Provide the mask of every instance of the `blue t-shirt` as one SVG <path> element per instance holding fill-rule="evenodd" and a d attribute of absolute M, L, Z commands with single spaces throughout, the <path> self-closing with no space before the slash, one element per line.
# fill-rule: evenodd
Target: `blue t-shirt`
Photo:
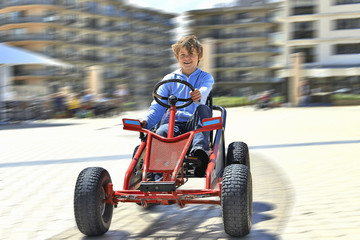
<path fill-rule="evenodd" d="M 194 102 L 188 106 L 184 108 L 177 110 L 175 120 L 179 122 L 186 122 L 192 115 L 199 104 L 205 104 L 208 96 L 212 88 L 214 81 L 212 75 L 198 68 L 188 77 L 181 72 L 181 68 L 165 76 L 162 80 L 175 79 L 180 79 L 189 82 L 195 89 L 199 89 L 201 93 L 201 98 L 199 102 Z M 161 124 L 168 123 L 169 117 L 169 111 L 166 111 L 166 108 L 160 105 L 155 101 L 153 101 L 150 107 L 146 117 L 147 124 L 146 128 L 151 129 L 161 120 Z M 161 96 L 167 97 L 172 94 L 179 98 L 190 98 L 190 94 L 191 89 L 184 84 L 176 83 L 168 83 L 159 87 L 157 93 Z M 181 105 L 185 102 L 178 102 L 177 105 Z"/>

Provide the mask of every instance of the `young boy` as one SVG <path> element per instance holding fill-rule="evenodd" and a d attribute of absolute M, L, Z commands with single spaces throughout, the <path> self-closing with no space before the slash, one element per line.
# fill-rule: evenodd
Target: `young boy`
<path fill-rule="evenodd" d="M 174 136 L 177 136 L 189 131 L 202 127 L 202 119 L 211 117 L 211 110 L 205 103 L 214 83 L 214 79 L 209 73 L 205 72 L 198 68 L 199 63 L 203 55 L 203 48 L 201 44 L 194 35 L 190 35 L 181 38 L 177 43 L 172 45 L 172 49 L 176 58 L 179 63 L 181 68 L 165 76 L 162 80 L 175 79 L 180 79 L 189 82 L 196 90 L 192 91 L 188 87 L 182 84 L 166 84 L 161 86 L 158 90 L 158 94 L 162 96 L 169 96 L 172 94 L 180 98 L 191 98 L 194 102 L 187 107 L 180 109 L 176 112 Z M 160 126 L 156 131 L 157 134 L 166 137 L 168 129 L 169 113 L 166 108 L 153 101 L 145 118 L 142 122 L 142 126 L 148 129 L 152 129 L 161 119 Z M 201 166 L 195 169 L 195 175 L 200 177 L 204 176 L 209 158 L 208 154 L 209 146 L 209 132 L 195 133 L 190 154 L 200 159 L 202 163 Z M 179 104 L 183 104 L 181 101 Z"/>

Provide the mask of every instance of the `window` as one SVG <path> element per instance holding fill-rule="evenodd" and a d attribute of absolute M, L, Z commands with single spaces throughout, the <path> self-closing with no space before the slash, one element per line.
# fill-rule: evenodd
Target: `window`
<path fill-rule="evenodd" d="M 72 14 L 68 14 L 64 16 L 65 25 L 66 24 L 71 24 L 76 23 L 77 19 L 77 15 Z"/>
<path fill-rule="evenodd" d="M 310 14 L 314 14 L 315 12 L 315 4 L 313 0 L 293 0 L 292 7 L 292 15 L 299 15 Z"/>
<path fill-rule="evenodd" d="M 17 81 L 13 81 L 13 85 L 16 86 L 22 86 L 26 85 L 26 80 L 15 80 Z"/>
<path fill-rule="evenodd" d="M 293 23 L 293 28 L 294 30 L 293 35 L 293 39 L 305 39 L 314 38 L 315 36 L 315 32 L 314 30 L 315 26 L 314 22 L 310 21 L 306 22 L 297 22 Z"/>
<path fill-rule="evenodd" d="M 354 19 L 341 19 L 335 20 L 335 28 L 336 30 L 353 29 L 359 29 L 360 27 L 360 18 L 356 18 Z"/>
<path fill-rule="evenodd" d="M 356 4 L 360 3 L 360 0 L 336 0 L 335 5 L 350 4 Z"/>
<path fill-rule="evenodd" d="M 45 32 L 46 35 L 55 36 L 56 34 L 56 29 L 54 28 L 47 28 Z"/>
<path fill-rule="evenodd" d="M 104 14 L 109 15 L 114 15 L 116 11 L 116 7 L 112 5 L 105 5 L 103 9 Z"/>
<path fill-rule="evenodd" d="M 238 13 L 235 17 L 236 21 L 235 19 L 236 23 L 247 23 L 245 22 L 249 21 L 250 15 L 248 12 L 243 12 L 245 13 Z"/>
<path fill-rule="evenodd" d="M 15 35 L 21 35 L 26 34 L 26 29 L 24 28 L 19 28 L 11 30 L 14 36 Z"/>
<path fill-rule="evenodd" d="M 10 19 L 15 19 L 23 17 L 25 17 L 26 13 L 25 15 L 25 11 L 18 11 L 14 12 L 11 12 L 9 15 Z"/>
<path fill-rule="evenodd" d="M 53 45 L 50 45 L 46 47 L 45 50 L 46 55 L 53 57 L 57 57 L 56 56 L 57 47 Z"/>
<path fill-rule="evenodd" d="M 350 44 L 336 44 L 334 47 L 334 53 L 337 54 L 359 54 L 360 52 L 360 43 L 354 43 Z"/>
<path fill-rule="evenodd" d="M 312 47 L 295 47 L 292 49 L 292 53 L 296 53 L 300 52 L 304 54 L 304 63 L 311 63 L 315 62 L 315 47 L 311 46 Z"/>

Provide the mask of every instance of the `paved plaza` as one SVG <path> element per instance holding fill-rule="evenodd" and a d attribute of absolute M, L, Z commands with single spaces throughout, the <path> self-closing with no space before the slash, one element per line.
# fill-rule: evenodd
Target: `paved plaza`
<path fill-rule="evenodd" d="M 232 141 L 243 141 L 249 144 L 253 182 L 253 224 L 251 233 L 243 239 L 287 239 L 360 239 L 360 106 L 348 107 L 277 108 L 268 110 L 256 110 L 252 107 L 232 108 L 228 109 L 225 137 L 227 146 Z M 16 125 L 0 126 L 0 239 L 87 239 L 78 230 L 75 223 L 73 211 L 73 196 L 76 179 L 81 170 L 90 166 L 101 166 L 109 171 L 116 190 L 121 190 L 124 175 L 129 163 L 134 147 L 139 144 L 138 133 L 122 130 L 121 118 L 125 117 L 139 119 L 143 117 L 145 111 L 137 111 L 110 118 L 82 119 L 58 119 L 25 123 Z M 124 203 L 114 210 L 113 220 L 109 232 L 101 237 L 88 239 L 226 239 L 230 237 L 224 233 L 220 205 L 188 205 L 182 209 L 175 205 L 167 206 L 155 206 L 147 210 L 130 203 Z M 204 186 L 204 179 L 193 179 L 188 183 L 190 187 Z"/>

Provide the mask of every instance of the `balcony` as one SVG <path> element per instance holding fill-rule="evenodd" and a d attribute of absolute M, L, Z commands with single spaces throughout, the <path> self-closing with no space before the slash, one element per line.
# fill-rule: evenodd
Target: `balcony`
<path fill-rule="evenodd" d="M 98 62 L 102 62 L 103 60 L 103 58 L 98 56 L 83 56 L 82 58 L 86 61 Z"/>
<path fill-rule="evenodd" d="M 25 23 L 46 22 L 46 18 L 38 16 L 33 16 L 31 17 L 25 17 L 9 18 L 5 18 L 0 20 L 0 25 L 11 24 Z"/>
<path fill-rule="evenodd" d="M 221 63 L 217 64 L 216 68 L 260 68 L 268 68 L 270 65 L 270 63 L 266 62 L 245 62 L 237 61 L 235 62 L 225 63 Z"/>
<path fill-rule="evenodd" d="M 191 25 L 191 27 L 198 27 L 220 25 L 236 25 L 240 24 L 259 23 L 266 23 L 270 22 L 269 18 L 263 17 L 251 17 L 253 18 L 234 19 L 229 20 L 207 19 L 193 22 Z"/>
<path fill-rule="evenodd" d="M 201 35 L 200 39 L 201 38 L 208 38 L 221 39 L 225 39 L 242 38 L 267 38 L 269 35 L 269 33 L 265 32 L 246 32 L 236 33 L 222 34 L 218 32 L 212 32 Z"/>
<path fill-rule="evenodd" d="M 285 34 L 282 32 L 274 32 L 276 33 L 271 33 L 269 34 L 271 43 L 277 45 L 281 45 L 286 41 Z"/>
<path fill-rule="evenodd" d="M 292 39 L 310 39 L 315 38 L 315 31 L 313 30 L 309 30 L 305 31 L 296 31 L 292 33 Z"/>
<path fill-rule="evenodd" d="M 265 47 L 252 47 L 240 48 L 235 47 L 231 48 L 218 48 L 216 52 L 216 53 L 220 54 L 237 53 L 255 53 L 272 52 L 278 52 L 278 50 L 277 48 Z"/>
<path fill-rule="evenodd" d="M 17 35 L 7 35 L 1 36 L 0 40 L 3 42 L 12 41 L 34 41 L 32 40 L 39 41 L 44 41 L 57 40 L 57 39 L 56 35 L 46 34 L 21 34 Z"/>
<path fill-rule="evenodd" d="M 52 76 L 57 74 L 59 74 L 53 71 L 41 70 L 16 70 L 15 68 L 14 75 L 15 77 L 26 76 L 41 76 L 45 77 Z"/>
<path fill-rule="evenodd" d="M 11 7 L 11 6 L 28 5 L 58 5 L 57 0 L 9 0 L 5 1 L 1 1 L 4 2 L 0 4 L 0 8 Z"/>
<path fill-rule="evenodd" d="M 228 77 L 224 77 L 218 76 L 217 79 L 217 84 L 221 83 L 225 84 L 242 83 L 259 83 L 270 82 L 268 83 L 274 82 L 278 82 L 282 79 L 277 78 L 267 77 L 256 77 L 248 76 Z"/>
<path fill-rule="evenodd" d="M 316 13 L 316 9 L 315 6 L 300 6 L 298 7 L 293 7 L 292 10 L 292 15 L 301 15 L 314 14 Z"/>

